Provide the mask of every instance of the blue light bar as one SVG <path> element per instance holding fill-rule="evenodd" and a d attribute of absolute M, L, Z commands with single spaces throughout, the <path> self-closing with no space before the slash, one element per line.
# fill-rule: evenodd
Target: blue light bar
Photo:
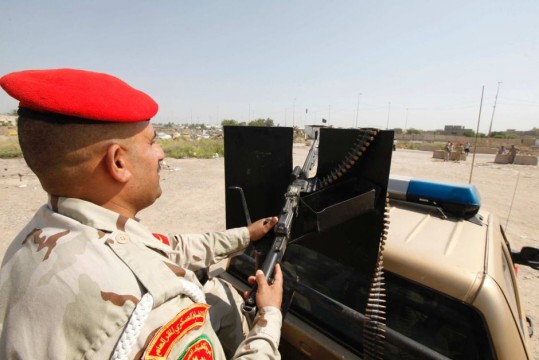
<path fill-rule="evenodd" d="M 388 189 L 390 197 L 397 199 L 439 207 L 448 212 L 459 216 L 468 217 L 474 216 L 478 211 L 480 207 L 480 196 L 478 190 L 474 185 L 464 184 L 448 183 L 397 176 L 393 176 L 389 178 Z"/>

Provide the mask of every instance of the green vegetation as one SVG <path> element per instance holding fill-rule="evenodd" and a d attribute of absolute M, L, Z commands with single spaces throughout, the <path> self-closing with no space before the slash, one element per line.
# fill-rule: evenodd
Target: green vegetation
<path fill-rule="evenodd" d="M 223 126 L 247 126 L 245 125 L 252 126 L 263 126 L 272 127 L 274 126 L 274 122 L 272 119 L 268 118 L 266 119 L 260 118 L 258 119 L 250 121 L 247 125 L 245 122 L 239 122 L 233 119 L 226 119 L 221 122 L 222 127 Z"/>
<path fill-rule="evenodd" d="M 504 132 L 491 132 L 490 137 L 500 139 L 517 139 L 520 137 L 516 134 L 508 134 Z"/>
<path fill-rule="evenodd" d="M 221 122 L 221 126 L 236 126 L 240 124 L 235 120 L 233 119 L 226 119 Z"/>
<path fill-rule="evenodd" d="M 158 140 L 158 142 L 162 147 L 165 153 L 165 156 L 179 159 L 188 158 L 201 158 L 205 159 L 224 156 L 224 144 L 222 139 L 203 139 L 195 140 L 178 138 L 173 140 Z"/>
<path fill-rule="evenodd" d="M 463 136 L 468 137 L 475 137 L 476 135 L 475 131 L 471 130 L 467 131 L 466 130 L 463 134 Z M 477 135 L 480 138 L 484 138 L 487 136 L 483 133 L 478 132 Z"/>
<path fill-rule="evenodd" d="M 249 122 L 248 125 L 251 126 L 262 126 L 273 127 L 274 125 L 274 123 L 272 119 L 268 118 L 266 119 L 260 118 Z"/>
<path fill-rule="evenodd" d="M 201 139 L 197 140 L 185 139 L 176 139 L 174 140 L 158 140 L 164 151 L 166 157 L 179 158 L 205 158 L 224 157 L 224 144 L 222 139 Z M 4 159 L 22 157 L 22 153 L 16 137 L 4 139 L 0 139 L 0 158 Z"/>
<path fill-rule="evenodd" d="M 406 130 L 406 133 L 409 134 L 413 134 L 417 135 L 422 134 L 422 130 L 414 129 L 416 128 L 410 128 Z"/>
<path fill-rule="evenodd" d="M 22 157 L 22 153 L 16 137 L 12 137 L 5 140 L 1 140 L 0 143 L 0 158 L 6 159 L 9 158 L 13 158 Z"/>

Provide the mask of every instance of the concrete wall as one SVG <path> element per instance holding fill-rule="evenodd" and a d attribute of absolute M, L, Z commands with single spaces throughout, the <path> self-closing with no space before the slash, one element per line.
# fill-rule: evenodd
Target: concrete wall
<path fill-rule="evenodd" d="M 450 160 L 453 161 L 466 161 L 466 154 L 458 152 L 453 151 L 450 155 Z M 445 151 L 443 150 L 434 150 L 433 153 L 433 158 L 437 159 L 441 159 L 444 160 L 445 158 Z"/>
<path fill-rule="evenodd" d="M 475 138 L 448 135 L 434 134 L 395 134 L 395 139 L 402 143 L 410 142 L 416 144 L 416 148 L 426 151 L 432 151 L 438 149 L 442 149 L 446 142 L 450 141 L 456 144 L 460 143 L 465 144 L 469 142 L 471 145 L 471 152 L 473 152 L 473 148 L 475 144 Z M 534 149 L 536 143 L 539 144 L 535 137 L 525 137 L 527 138 L 509 139 L 483 138 L 477 138 L 477 149 L 476 153 L 491 154 L 495 154 L 502 144 L 508 150 L 512 144 L 520 148 L 522 152 L 526 151 L 528 154 L 537 155 Z M 533 147 L 527 151 L 522 147 Z"/>
<path fill-rule="evenodd" d="M 522 155 L 516 155 L 515 159 L 513 163 L 513 164 L 522 165 L 538 165 L 538 157 L 536 156 Z M 494 162 L 500 164 L 509 164 L 510 162 L 511 155 L 509 154 L 497 154 Z"/>

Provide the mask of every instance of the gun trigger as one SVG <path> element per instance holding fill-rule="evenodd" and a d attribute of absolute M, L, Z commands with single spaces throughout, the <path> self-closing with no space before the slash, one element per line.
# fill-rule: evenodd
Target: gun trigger
<path fill-rule="evenodd" d="M 248 305 L 244 302 L 241 308 L 242 313 L 247 316 L 251 316 L 251 320 L 255 316 L 257 311 L 257 307 L 255 306 L 250 306 Z"/>

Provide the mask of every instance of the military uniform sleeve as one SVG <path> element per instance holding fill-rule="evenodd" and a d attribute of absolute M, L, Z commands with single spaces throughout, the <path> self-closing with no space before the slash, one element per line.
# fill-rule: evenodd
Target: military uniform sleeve
<path fill-rule="evenodd" d="M 249 232 L 246 227 L 230 229 L 222 232 L 214 232 L 202 234 L 189 234 L 185 235 L 177 234 L 169 234 L 170 245 L 173 250 L 173 254 L 169 257 L 180 266 L 194 270 L 212 265 L 247 247 L 250 241 Z"/>
<path fill-rule="evenodd" d="M 281 335 L 282 317 L 281 311 L 277 308 L 272 306 L 267 306 L 259 309 L 252 328 L 246 338 L 237 349 L 232 359 L 236 360 L 259 359 L 281 359 L 278 349 L 280 336 Z"/>

